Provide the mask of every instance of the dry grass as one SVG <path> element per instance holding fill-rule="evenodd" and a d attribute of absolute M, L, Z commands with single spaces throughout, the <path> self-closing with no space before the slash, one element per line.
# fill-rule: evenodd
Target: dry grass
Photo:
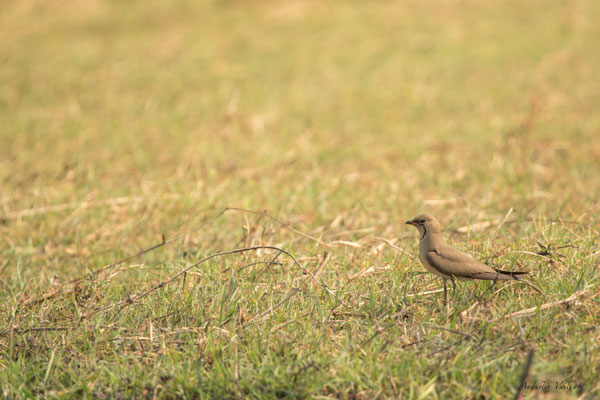
<path fill-rule="evenodd" d="M 593 1 L 501 2 L 303 2 L 167 1 L 160 4 L 102 2 L 66 3 L 25 0 L 0 5 L 0 210 L 0 389 L 7 398 L 237 398 L 514 398 L 530 350 L 535 350 L 531 368 L 522 394 L 528 398 L 597 398 L 600 394 L 598 235 L 600 152 L 600 71 L 598 7 Z M 439 217 L 451 244 L 493 265 L 530 270 L 531 281 L 544 295 L 523 284 L 461 283 L 450 314 L 446 315 L 438 282 L 417 262 L 417 240 L 403 222 L 424 210 Z"/>

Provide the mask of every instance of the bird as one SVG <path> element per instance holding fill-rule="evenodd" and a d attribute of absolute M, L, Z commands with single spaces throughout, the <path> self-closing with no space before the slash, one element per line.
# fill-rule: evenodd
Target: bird
<path fill-rule="evenodd" d="M 448 245 L 441 234 L 441 225 L 433 216 L 426 214 L 421 214 L 405 223 L 414 226 L 418 231 L 420 236 L 419 251 L 419 259 L 427 271 L 443 279 L 444 293 L 444 303 L 447 307 L 447 281 L 450 280 L 453 286 L 453 298 L 456 288 L 456 280 L 490 280 L 495 282 L 499 280 L 522 280 L 521 276 L 529 272 L 512 272 L 495 269 Z"/>

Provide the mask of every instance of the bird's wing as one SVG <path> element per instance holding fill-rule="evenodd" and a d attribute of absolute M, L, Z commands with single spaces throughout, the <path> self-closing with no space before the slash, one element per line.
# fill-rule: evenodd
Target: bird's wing
<path fill-rule="evenodd" d="M 460 278 L 480 279 L 487 280 L 493 280 L 497 279 L 504 280 L 504 276 L 500 274 L 490 267 L 473 259 L 472 257 L 449 246 L 445 246 L 431 251 L 426 254 L 427 262 L 433 267 L 444 274 Z"/>

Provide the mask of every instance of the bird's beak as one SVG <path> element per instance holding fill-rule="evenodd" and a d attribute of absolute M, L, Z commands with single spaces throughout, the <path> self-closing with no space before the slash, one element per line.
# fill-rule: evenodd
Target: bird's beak
<path fill-rule="evenodd" d="M 408 220 L 410 221 L 406 221 L 405 224 L 411 225 L 415 225 L 415 222 L 412 220 Z"/>

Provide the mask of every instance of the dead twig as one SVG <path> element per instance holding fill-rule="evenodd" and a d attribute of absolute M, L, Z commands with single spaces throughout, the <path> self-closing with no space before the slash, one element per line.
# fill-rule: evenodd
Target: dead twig
<path fill-rule="evenodd" d="M 64 211 L 73 208 L 87 208 L 97 206 L 120 204 L 124 204 L 132 201 L 140 201 L 147 198 L 141 197 L 132 198 L 128 197 L 89 202 L 60 204 L 55 206 L 41 207 L 7 214 L 6 218 L 16 218 L 52 212 Z M 150 247 L 139 252 L 121 259 L 102 268 L 92 271 L 91 275 L 96 276 L 107 270 L 161 247 L 171 243 L 192 232 L 197 231 L 201 227 L 197 227 L 175 236 L 167 241 L 163 233 L 161 243 Z M 310 239 L 325 247 L 329 247 L 329 245 L 321 240 L 303 232 L 297 229 L 277 218 L 272 216 L 265 212 L 261 212 L 233 207 L 226 207 L 209 220 L 215 220 L 230 210 L 244 212 L 269 218 L 277 222 L 292 231 L 302 236 Z M 69 288 L 65 288 L 61 286 L 45 293 L 40 297 L 33 299 L 26 300 L 22 306 L 27 306 L 43 302 L 57 296 L 62 293 L 67 294 L 73 293 L 76 289 L 73 287 Z M 69 281 L 66 285 L 76 285 L 83 281 L 86 277 L 81 277 Z M 328 292 L 333 295 L 334 294 L 321 283 L 309 272 L 309 274 L 320 286 L 325 287 Z M 182 196 L 174 196 L 175 199 Z M 163 197 L 170 198 L 169 196 L 161 196 Z M 201 226 L 205 226 L 204 222 Z"/>
<path fill-rule="evenodd" d="M 285 250 L 274 246 L 253 246 L 255 247 L 250 247 L 214 253 L 183 269 L 176 274 L 166 280 L 151 288 L 139 295 L 135 296 L 128 295 L 126 299 L 118 303 L 103 309 L 99 309 L 91 311 L 84 315 L 83 318 L 88 318 L 100 311 L 104 311 L 116 307 L 124 308 L 160 289 L 164 287 L 178 278 L 190 270 L 196 267 L 206 261 L 216 257 L 250 251 L 255 251 L 261 249 L 267 249 L 276 250 L 289 256 L 300 269 L 304 272 L 306 272 L 305 268 L 299 263 L 295 257 Z M 309 271 L 308 274 L 321 286 L 332 295 L 335 295 L 327 287 L 326 285 L 316 280 L 312 274 Z"/>
<path fill-rule="evenodd" d="M 351 353 L 354 354 L 362 350 L 365 346 L 371 342 L 379 335 L 383 332 L 384 332 L 384 329 L 380 327 L 378 327 L 375 333 L 369 338 L 361 343 L 361 344 Z"/>
<path fill-rule="evenodd" d="M 319 279 L 318 278 L 321 273 L 323 268 L 327 263 L 328 262 L 330 257 L 328 252 L 324 250 L 323 257 L 320 261 L 314 273 L 315 278 Z"/>
<path fill-rule="evenodd" d="M 11 219 L 18 219 L 24 217 L 29 217 L 48 213 L 59 212 L 75 209 L 85 209 L 129 204 L 134 203 L 138 203 L 146 200 L 163 199 L 178 199 L 183 197 L 183 195 L 177 194 L 165 194 L 152 197 L 143 197 L 139 196 L 135 197 L 121 197 L 102 200 L 87 201 L 75 203 L 65 203 L 53 205 L 38 207 L 16 211 L 9 212 L 3 215 L 2 218 Z"/>
<path fill-rule="evenodd" d="M 367 268 L 352 276 L 347 280 L 347 284 L 356 279 L 360 277 L 374 273 L 379 271 L 383 271 L 390 270 L 392 266 L 388 265 L 383 265 L 379 267 L 373 265 Z"/>
<path fill-rule="evenodd" d="M 543 296 L 545 297 L 545 294 L 536 286 L 532 283 L 526 280 L 520 280 L 517 282 L 528 285 L 529 286 L 539 293 Z"/>
<path fill-rule="evenodd" d="M 258 261 L 260 262 L 255 262 L 248 264 L 245 265 L 236 269 L 233 267 L 227 268 L 221 271 L 223 273 L 227 272 L 231 270 L 236 270 L 234 271 L 239 272 L 243 270 L 253 266 L 262 264 L 277 265 L 282 265 L 282 263 L 271 261 Z"/>
<path fill-rule="evenodd" d="M 461 335 L 470 340 L 475 340 L 475 338 L 471 335 L 460 331 L 447 328 L 427 323 L 423 323 L 422 325 L 429 328 L 434 329 L 440 330 L 459 335 Z"/>
<path fill-rule="evenodd" d="M 531 369 L 534 354 L 534 350 L 532 349 L 531 349 L 528 354 L 524 367 L 523 372 L 520 379 L 520 383 L 514 398 L 515 400 L 519 400 L 522 399 L 522 393 Z"/>
<path fill-rule="evenodd" d="M 241 208 L 233 207 L 227 207 L 214 217 L 216 218 L 230 210 L 235 211 L 243 212 L 261 216 L 266 217 L 276 222 L 295 233 L 299 235 L 312 240 L 316 242 L 320 245 L 327 248 L 329 247 L 329 244 L 315 237 L 301 231 L 293 227 L 289 224 L 269 214 L 265 211 L 259 212 L 261 211 L 250 210 Z"/>
<path fill-rule="evenodd" d="M 492 226 L 500 223 L 500 219 L 496 219 L 489 221 L 485 221 L 463 226 L 456 229 L 455 230 L 456 232 L 465 234 L 471 232 L 479 232 L 484 230 Z"/>
<path fill-rule="evenodd" d="M 385 243 L 392 248 L 405 254 L 414 259 L 415 258 L 414 254 L 411 253 L 395 245 L 389 240 L 385 238 L 375 236 L 371 236 L 373 239 L 381 241 Z M 407 238 L 409 237 L 404 237 L 401 239 Z M 414 236 L 409 236 L 412 237 Z"/>
<path fill-rule="evenodd" d="M 562 300 L 544 304 L 538 307 L 534 307 L 522 310 L 509 314 L 508 317 L 516 317 L 520 318 L 534 316 L 538 309 L 539 311 L 550 308 L 556 306 L 567 304 L 574 302 L 585 295 L 585 290 L 581 290 L 574 293 L 567 298 Z"/>
<path fill-rule="evenodd" d="M 504 254 L 504 255 L 517 254 L 524 254 L 533 256 L 541 258 L 551 263 L 555 262 L 555 260 L 540 254 L 527 251 L 512 251 Z"/>
<path fill-rule="evenodd" d="M 283 266 L 283 264 L 281 263 L 276 262 L 276 261 L 282 253 L 281 251 L 279 252 L 278 252 L 272 260 L 267 263 L 267 264 L 258 274 L 253 280 L 254 281 L 258 280 L 266 271 L 271 265 L 275 265 L 275 264 Z"/>
<path fill-rule="evenodd" d="M 496 228 L 490 235 L 490 238 L 493 238 L 495 235 L 501 228 L 507 220 L 508 218 L 514 210 L 512 207 L 511 207 L 507 213 L 504 218 Z"/>
<path fill-rule="evenodd" d="M 438 293 L 445 291 L 442 289 L 437 289 L 435 290 L 427 291 L 413 294 L 409 294 L 405 296 L 408 297 L 414 297 L 424 295 L 426 295 Z"/>
<path fill-rule="evenodd" d="M 43 294 L 41 297 L 27 300 L 23 304 L 24 307 L 45 301 L 62 293 L 65 294 L 69 294 L 76 291 L 76 285 L 82 282 L 86 278 L 80 277 L 67 282 L 66 285 L 75 285 L 74 287 L 65 289 L 62 284 L 57 288 Z M 121 259 L 104 267 L 91 272 L 91 276 L 97 276 L 103 272 L 114 267 L 122 264 L 127 261 L 152 251 L 163 246 L 167 243 L 165 235 L 161 235 L 162 240 L 161 243 L 154 245 L 139 252 Z"/>
<path fill-rule="evenodd" d="M 20 329 L 16 328 L 10 329 L 0 332 L 0 336 L 8 336 L 14 334 L 23 334 L 31 332 L 39 332 L 62 331 L 68 331 L 69 328 L 65 327 L 31 327 L 33 328 Z"/>
<path fill-rule="evenodd" d="M 294 288 L 287 296 L 275 305 L 271 307 L 267 310 L 252 318 L 246 321 L 243 325 L 244 326 L 256 320 L 260 319 L 269 314 L 286 302 L 297 293 L 301 290 L 297 288 Z"/>
<path fill-rule="evenodd" d="M 332 238 L 338 238 L 340 237 L 354 235 L 362 233 L 370 233 L 375 231 L 377 227 L 369 227 L 365 228 L 338 232 L 324 233 L 324 237 L 325 235 Z"/>

